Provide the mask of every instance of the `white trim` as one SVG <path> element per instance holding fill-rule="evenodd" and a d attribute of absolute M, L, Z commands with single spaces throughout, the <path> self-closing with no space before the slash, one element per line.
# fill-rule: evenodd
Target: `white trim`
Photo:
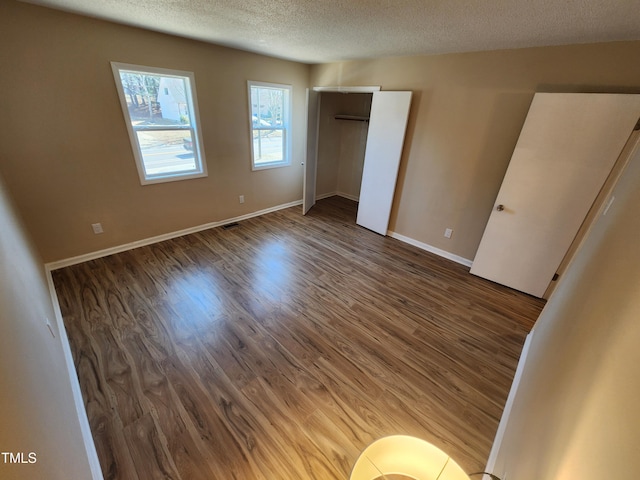
<path fill-rule="evenodd" d="M 75 409 L 77 413 L 86 455 L 91 472 L 91 478 L 94 480 L 102 480 L 104 479 L 92 435 L 79 383 L 76 369 L 74 364 L 69 342 L 62 316 L 50 269 L 45 266 L 45 271 L 46 279 L 51 299 L 58 331 L 72 391 Z"/>
<path fill-rule="evenodd" d="M 359 202 L 359 198 L 360 197 L 341 192 L 337 192 L 336 195 L 353 201 L 358 202 Z"/>
<path fill-rule="evenodd" d="M 334 196 L 336 196 L 339 194 L 335 191 L 327 193 L 324 194 L 318 195 L 315 198 L 316 201 L 320 200 Z"/>
<path fill-rule="evenodd" d="M 517 392 L 522 376 L 534 332 L 534 327 L 526 337 L 511 387 L 508 397 L 505 404 L 501 418 L 494 440 L 492 447 L 485 469 L 486 472 L 492 473 L 502 478 L 503 472 L 498 473 L 494 472 L 496 461 L 500 451 L 503 439 Z"/>
<path fill-rule="evenodd" d="M 197 232 L 244 220 L 302 204 L 302 199 L 240 216 L 201 225 L 140 240 L 98 251 L 52 262 L 45 264 L 45 268 L 50 271 L 96 259 L 148 245 Z"/>
<path fill-rule="evenodd" d="M 320 92 L 325 92 L 348 93 L 370 93 L 377 92 L 381 90 L 381 86 L 327 86 L 323 87 L 317 86 L 313 87 L 313 91 Z"/>
<path fill-rule="evenodd" d="M 387 235 L 422 249 L 453 261 L 471 268 L 473 261 L 459 256 L 438 248 L 392 231 L 387 231 Z"/>
<path fill-rule="evenodd" d="M 323 194 L 322 194 L 315 197 L 316 201 L 335 196 L 337 196 L 351 200 L 357 202 L 359 201 L 359 198 L 355 196 L 346 193 L 335 191 L 327 193 Z"/>

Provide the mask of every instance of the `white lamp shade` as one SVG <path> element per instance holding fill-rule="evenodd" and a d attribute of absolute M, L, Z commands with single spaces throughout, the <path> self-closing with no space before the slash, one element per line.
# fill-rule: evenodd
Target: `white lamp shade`
<path fill-rule="evenodd" d="M 403 475 L 420 480 L 470 480 L 468 476 L 457 463 L 441 450 L 428 442 L 418 438 L 401 435 L 395 435 L 382 438 L 372 443 L 361 453 L 352 470 L 349 480 L 373 480 L 385 475 Z"/>

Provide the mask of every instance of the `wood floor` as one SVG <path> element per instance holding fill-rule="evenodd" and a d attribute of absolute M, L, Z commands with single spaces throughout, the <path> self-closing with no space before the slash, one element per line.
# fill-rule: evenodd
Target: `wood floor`
<path fill-rule="evenodd" d="M 355 225 L 356 204 L 337 196 L 319 202 L 305 218 L 296 207 L 245 221 L 230 229 L 216 228 L 55 271 L 53 275 L 101 465 L 106 479 L 263 480 L 346 479 L 360 451 L 375 439 L 392 434 L 409 434 L 428 440 L 448 452 L 468 473 L 485 465 L 526 335 L 540 312 L 544 302 L 470 275 L 465 267 Z"/>

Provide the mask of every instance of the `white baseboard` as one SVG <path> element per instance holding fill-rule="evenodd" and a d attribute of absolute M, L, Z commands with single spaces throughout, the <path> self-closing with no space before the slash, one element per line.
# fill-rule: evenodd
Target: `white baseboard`
<path fill-rule="evenodd" d="M 240 216 L 196 226 L 181 230 L 143 239 L 125 244 L 69 258 L 44 264 L 47 271 L 51 271 L 129 250 L 197 232 L 244 220 L 302 204 L 302 199 L 292 202 L 272 207 Z M 386 235 L 466 266 L 471 267 L 473 261 L 392 231 L 388 231 Z M 330 192 L 316 197 L 316 201 L 333 196 L 340 196 L 357 202 L 359 198 L 342 192 Z"/>
<path fill-rule="evenodd" d="M 319 195 L 316 196 L 316 201 L 335 196 L 339 196 L 353 201 L 358 202 L 359 201 L 359 197 L 342 192 L 334 191 L 332 192 L 326 193 Z"/>
<path fill-rule="evenodd" d="M 339 194 L 335 191 L 327 193 L 325 193 L 320 195 L 316 195 L 315 201 L 320 200 L 334 196 L 338 195 Z"/>
<path fill-rule="evenodd" d="M 342 192 L 337 192 L 336 195 L 353 201 L 358 202 L 359 202 L 359 197 Z"/>
<path fill-rule="evenodd" d="M 91 472 L 92 480 L 104 480 L 101 468 L 92 435 L 79 383 L 76 369 L 74 364 L 69 342 L 62 316 L 55 288 L 51 274 L 51 270 L 47 268 L 45 274 L 52 303 L 58 332 L 61 344 L 73 395 L 74 405 L 78 418 L 87 458 Z"/>
<path fill-rule="evenodd" d="M 236 222 L 259 216 L 276 211 L 302 204 L 302 200 L 292 202 L 272 207 L 240 216 L 201 225 L 140 240 L 125 244 L 57 261 L 52 262 L 45 264 L 45 268 L 50 271 L 81 263 L 114 254 L 119 253 L 143 246 L 149 245 L 174 238 Z"/>
<path fill-rule="evenodd" d="M 471 268 L 473 261 L 459 256 L 438 248 L 411 238 L 389 230 L 386 235 L 412 245 L 424 250 L 435 254 L 453 261 Z"/>
<path fill-rule="evenodd" d="M 438 248 L 405 236 L 392 231 L 387 231 L 387 235 L 391 237 L 412 245 L 424 250 L 466 266 L 471 268 L 473 261 L 459 256 Z M 316 201 L 334 196 L 339 196 L 358 202 L 360 198 L 344 193 L 335 191 L 333 192 L 327 193 L 317 196 Z"/>
<path fill-rule="evenodd" d="M 519 385 L 527 358 L 531 342 L 534 332 L 533 328 L 526 338 L 523 347 L 508 397 L 506 401 L 498 428 L 496 433 L 490 454 L 486 464 L 485 471 L 493 474 L 501 478 L 504 472 L 495 472 L 496 463 L 502 444 L 502 443 Z"/>

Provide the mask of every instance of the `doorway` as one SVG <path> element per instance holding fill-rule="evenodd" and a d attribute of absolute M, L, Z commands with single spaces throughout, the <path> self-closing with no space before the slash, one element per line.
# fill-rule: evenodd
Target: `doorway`
<path fill-rule="evenodd" d="M 541 298 L 556 276 L 559 267 L 579 231 L 632 133 L 640 114 L 640 96 L 628 94 L 536 93 L 474 260 L 471 273 Z"/>
<path fill-rule="evenodd" d="M 316 198 L 320 199 L 335 195 L 341 196 L 356 202 L 359 200 L 372 99 L 372 93 L 353 93 L 321 92 L 319 103 L 316 184 Z"/>
<path fill-rule="evenodd" d="M 382 235 L 386 235 L 411 102 L 412 91 L 381 91 L 377 87 L 328 87 L 324 89 L 316 88 L 307 91 L 307 151 L 305 168 L 303 202 L 303 213 L 306 214 L 318 198 L 339 195 L 358 202 L 357 224 Z"/>
<path fill-rule="evenodd" d="M 356 86 L 348 87 L 336 86 L 334 87 L 318 87 L 308 88 L 306 94 L 306 140 L 306 148 L 303 188 L 303 215 L 307 213 L 313 206 L 318 198 L 317 187 L 318 153 L 320 149 L 320 120 L 331 120 L 331 115 L 326 113 L 321 116 L 323 94 L 330 102 L 331 98 L 325 95 L 332 94 L 340 94 L 344 95 L 355 94 L 367 94 L 371 97 L 374 92 L 380 92 L 380 86 Z M 321 172 L 325 178 L 331 178 L 331 173 Z M 321 198 L 331 196 L 330 192 L 323 192 Z M 325 133 L 323 145 L 330 137 Z M 368 131 L 368 124 L 365 117 L 359 120 L 365 122 Z M 340 113 L 335 113 L 332 120 L 336 122 L 335 115 L 341 115 Z M 326 190 L 327 185 L 322 185 L 321 189 Z M 369 111 L 373 100 L 369 101 Z M 337 193 L 337 183 L 334 189 Z M 343 111 L 342 115 L 349 115 Z M 367 97 L 355 97 L 362 99 Z M 350 102 L 345 99 L 345 103 Z"/>

